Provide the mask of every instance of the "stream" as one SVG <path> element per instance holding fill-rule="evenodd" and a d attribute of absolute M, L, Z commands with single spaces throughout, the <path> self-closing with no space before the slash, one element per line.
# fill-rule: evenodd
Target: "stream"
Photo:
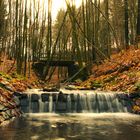
<path fill-rule="evenodd" d="M 55 101 L 52 93 L 43 92 L 38 90 L 32 90 L 28 92 L 28 96 L 23 96 L 25 97 L 20 99 L 21 103 L 21 107 L 26 113 L 22 117 L 11 120 L 9 124 L 4 126 L 0 126 L 0 140 L 139 140 L 140 134 L 140 119 L 139 115 L 135 115 L 128 112 L 128 108 L 126 107 L 126 103 L 119 101 L 117 94 L 111 94 L 113 93 L 105 94 L 101 94 L 99 93 L 93 94 L 93 91 L 80 91 L 79 95 L 79 91 L 63 91 L 63 95 L 67 94 L 66 98 L 62 97 L 59 101 L 59 93 L 55 93 Z M 81 94 L 81 92 L 86 92 L 86 96 Z M 96 106 L 95 108 L 95 104 L 99 104 Z M 46 94 L 46 97 L 43 95 Z M 70 95 L 74 94 L 74 96 Z"/>

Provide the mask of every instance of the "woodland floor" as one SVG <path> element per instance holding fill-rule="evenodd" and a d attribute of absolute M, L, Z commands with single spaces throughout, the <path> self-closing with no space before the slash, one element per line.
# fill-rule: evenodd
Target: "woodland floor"
<path fill-rule="evenodd" d="M 35 75 L 33 76 L 29 79 L 27 79 L 21 76 L 16 74 L 16 73 L 12 71 L 11 73 L 7 74 L 3 73 L 5 72 L 0 72 L 0 124 L 4 122 L 7 120 L 11 119 L 13 117 L 17 117 L 21 115 L 22 113 L 17 105 L 17 103 L 15 99 L 14 98 L 13 93 L 21 93 L 27 89 L 36 88 L 42 88 L 43 83 L 39 83 Z M 10 64 L 9 61 L 6 61 L 5 64 Z M 6 68 L 5 71 L 7 70 Z M 10 109 L 10 113 L 9 111 Z"/>
<path fill-rule="evenodd" d="M 99 65 L 94 65 L 92 69 L 92 73 L 86 81 L 77 84 L 79 88 L 82 87 L 90 89 L 96 89 L 108 91 L 118 91 L 131 92 L 140 91 L 140 49 L 128 49 L 130 50 L 120 52 L 120 53 L 111 56 L 111 59 L 107 60 L 105 60 Z M 11 61 L 7 60 L 8 61 L 3 61 L 1 65 L 0 66 L 0 71 L 4 71 L 5 72 L 0 72 L 0 89 L 4 89 L 5 86 L 10 87 L 14 91 L 18 91 L 20 92 L 25 90 L 28 88 L 41 88 L 46 85 L 42 82 L 40 83 L 38 79 L 32 71 L 30 79 L 21 77 L 14 72 L 14 69 L 7 74 L 3 73 L 8 71 L 12 64 Z"/>
<path fill-rule="evenodd" d="M 93 88 L 91 89 L 97 88 L 101 90 L 110 91 L 117 91 L 132 92 L 136 92 L 140 91 L 140 49 L 129 49 L 129 50 L 118 53 L 119 54 L 112 55 L 110 60 L 106 60 L 100 65 L 94 65 L 92 69 L 92 75 L 85 81 L 80 84 L 80 86 L 83 86 L 89 88 Z"/>

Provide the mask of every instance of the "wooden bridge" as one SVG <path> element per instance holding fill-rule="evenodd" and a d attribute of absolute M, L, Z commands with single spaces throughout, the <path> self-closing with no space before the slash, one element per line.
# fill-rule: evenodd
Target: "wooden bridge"
<path fill-rule="evenodd" d="M 39 63 L 43 63 L 50 66 L 55 66 L 64 67 L 68 67 L 75 64 L 75 61 L 61 60 L 40 60 Z"/>
<path fill-rule="evenodd" d="M 67 67 L 68 71 L 68 77 L 71 77 L 72 76 L 79 71 L 80 68 L 79 67 L 76 63 L 75 65 L 75 61 L 60 60 L 56 61 L 58 60 L 41 60 L 39 61 L 38 61 L 33 64 L 33 68 L 36 72 L 38 76 L 42 79 L 44 79 L 48 74 L 48 68 L 51 67 Z"/>
<path fill-rule="evenodd" d="M 54 56 L 53 59 L 50 59 L 43 55 L 44 56 L 39 58 L 41 59 L 38 59 L 38 60 L 34 62 L 33 67 L 34 71 L 35 70 L 39 77 L 41 77 L 43 80 L 48 74 L 48 69 L 51 67 L 66 67 L 68 70 L 68 78 L 71 77 L 77 73 L 80 69 L 79 65 L 75 63 L 77 62 L 69 58 L 69 56 L 66 58 L 58 58 L 58 56 Z"/>

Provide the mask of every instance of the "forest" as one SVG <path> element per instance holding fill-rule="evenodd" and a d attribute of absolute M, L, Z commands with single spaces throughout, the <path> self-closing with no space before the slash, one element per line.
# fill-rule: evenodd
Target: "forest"
<path fill-rule="evenodd" d="M 138 48 L 139 36 L 140 33 L 138 7 L 138 0 L 132 0 L 134 1 L 126 0 L 116 1 L 114 0 L 110 1 L 106 0 L 102 1 L 98 0 L 93 1 L 91 0 L 81 0 L 81 6 L 77 8 L 74 0 L 72 2 L 66 1 L 67 9 L 59 9 L 55 21 L 52 17 L 51 10 L 52 12 L 52 0 L 48 1 L 48 8 L 45 8 L 45 0 L 40 3 L 40 1 L 34 0 L 26 1 L 28 0 L 6 0 L 8 1 L 1 0 L 0 3 L 1 14 L 0 21 L 0 54 L 1 62 L 8 59 L 13 60 L 13 68 L 16 64 L 16 72 L 25 76 L 25 77 L 29 77 L 31 69 L 31 64 L 42 59 L 54 60 L 69 60 L 76 61 L 81 68 L 85 64 L 86 66 L 92 66 L 93 63 L 102 63 L 103 60 L 110 58 L 112 54 L 117 53 L 123 50 L 126 50 L 133 47 Z M 59 68 L 58 76 L 63 74 L 61 73 L 68 73 L 63 68 Z M 49 74 L 50 74 L 55 70 L 49 70 L 55 68 L 48 68 Z M 9 68 L 8 72 L 12 70 L 12 66 L 11 69 Z M 91 67 L 87 68 L 91 70 Z"/>
<path fill-rule="evenodd" d="M 103 137 L 107 140 L 111 137 L 115 140 L 118 139 L 131 140 L 133 137 L 138 140 L 139 134 L 139 128 L 132 130 L 129 123 L 132 123 L 133 128 L 140 124 L 139 116 L 140 112 L 140 21 L 140 0 L 0 0 L 0 139 L 8 140 L 10 136 L 14 140 L 19 139 L 23 134 L 23 140 L 24 136 L 23 132 L 29 134 L 25 139 L 36 139 L 43 140 L 47 138 L 52 140 L 58 139 L 62 140 L 73 139 L 77 139 L 81 140 L 88 139 L 102 140 Z M 16 118 L 15 121 L 9 123 L 3 128 L 2 124 L 13 119 L 11 118 Z M 113 133 L 104 136 L 110 130 L 111 126 L 115 126 Z M 132 133 L 131 137 L 126 135 L 127 128 L 131 128 L 128 132 Z M 96 132 L 96 124 L 100 129 L 94 134 L 89 128 Z M 16 128 L 15 124 L 24 131 L 22 132 Z M 86 117 L 82 117 L 86 114 L 93 114 Z M 78 117 L 80 114 L 82 118 L 80 122 Z M 36 129 L 36 135 L 31 131 Z M 106 130 L 102 128 L 105 124 Z M 86 132 L 83 128 L 87 128 Z M 12 129 L 12 133 L 8 131 Z M 9 135 L 1 135 L 5 133 Z M 101 124 L 102 120 L 105 123 Z M 26 131 L 29 127 L 29 132 Z M 43 134 L 47 131 L 47 134 Z M 27 125 L 23 128 L 26 123 Z"/>

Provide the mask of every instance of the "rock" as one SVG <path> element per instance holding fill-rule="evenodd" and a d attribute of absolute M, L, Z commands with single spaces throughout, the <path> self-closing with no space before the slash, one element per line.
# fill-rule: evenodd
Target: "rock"
<path fill-rule="evenodd" d="M 117 97 L 122 100 L 129 100 L 129 98 L 130 98 L 128 94 L 122 93 L 121 94 L 117 94 Z"/>
<path fill-rule="evenodd" d="M 52 94 L 53 100 L 53 102 L 56 102 L 57 100 L 57 94 Z"/>
<path fill-rule="evenodd" d="M 14 92 L 13 95 L 18 97 L 22 96 L 22 93 L 18 92 Z"/>
<path fill-rule="evenodd" d="M 21 94 L 20 99 L 28 98 L 28 95 L 26 94 Z"/>
<path fill-rule="evenodd" d="M 63 94 L 61 91 L 58 95 L 58 102 L 67 102 L 67 94 Z"/>
<path fill-rule="evenodd" d="M 43 89 L 43 91 L 50 92 L 58 92 L 60 90 L 55 87 L 47 87 Z"/>
<path fill-rule="evenodd" d="M 44 94 L 41 94 L 42 103 L 43 102 L 49 101 L 49 96 L 51 95 L 47 94 L 43 93 Z"/>
<path fill-rule="evenodd" d="M 29 101 L 28 98 L 22 98 L 24 99 L 20 99 L 20 106 L 28 106 L 29 105 Z"/>
<path fill-rule="evenodd" d="M 13 99 L 14 103 L 15 101 L 16 106 L 20 105 L 20 101 L 18 97 L 16 96 L 14 96 Z"/>
<path fill-rule="evenodd" d="M 1 81 L 0 83 L 0 87 L 4 88 L 12 92 L 13 90 L 13 89 L 9 83 L 10 82 L 5 81 Z"/>
<path fill-rule="evenodd" d="M 75 85 L 68 85 L 64 87 L 66 88 L 64 89 L 72 90 L 76 90 L 77 89 Z"/>
<path fill-rule="evenodd" d="M 39 99 L 39 95 L 35 94 L 31 94 L 31 102 L 37 102 Z"/>
<path fill-rule="evenodd" d="M 71 102 L 75 102 L 76 100 L 74 94 L 70 94 Z"/>
<path fill-rule="evenodd" d="M 135 93 L 137 92 L 129 94 L 129 98 L 133 99 L 134 98 L 139 98 L 140 97 L 140 93 Z"/>
<path fill-rule="evenodd" d="M 9 86 L 5 86 L 5 90 L 6 89 L 10 91 L 13 92 L 13 88 Z"/>

